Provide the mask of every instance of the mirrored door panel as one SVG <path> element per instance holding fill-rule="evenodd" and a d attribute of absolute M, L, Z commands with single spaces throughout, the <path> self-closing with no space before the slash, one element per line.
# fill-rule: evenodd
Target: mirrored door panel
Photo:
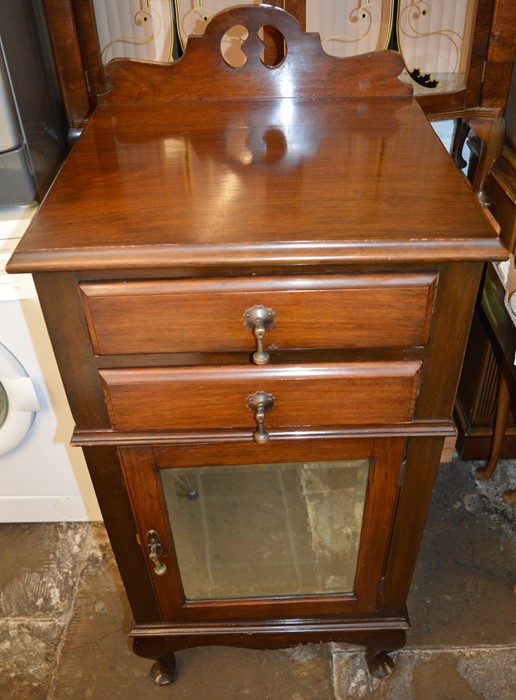
<path fill-rule="evenodd" d="M 164 620 L 216 620 L 228 615 L 243 620 L 263 616 L 336 615 L 377 609 L 381 578 L 392 525 L 405 441 L 404 437 L 371 439 L 277 439 L 260 446 L 250 440 L 214 441 L 158 447 L 123 447 L 118 451 L 138 530 L 138 537 Z"/>
<path fill-rule="evenodd" d="M 362 524 L 369 465 L 369 459 L 226 466 L 210 466 L 198 468 L 161 470 L 161 478 L 186 600 L 349 593 L 353 591 Z"/>

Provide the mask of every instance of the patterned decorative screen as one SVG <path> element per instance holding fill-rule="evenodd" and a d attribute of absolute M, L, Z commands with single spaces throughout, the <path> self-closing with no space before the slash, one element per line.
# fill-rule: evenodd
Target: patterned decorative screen
<path fill-rule="evenodd" d="M 387 48 L 392 29 L 392 15 L 394 2 L 390 0 L 372 0 L 368 2 L 355 0 L 307 0 L 306 7 L 306 14 L 307 30 L 319 32 L 326 52 L 332 55 L 343 57 L 350 56 Z"/>
<path fill-rule="evenodd" d="M 413 83 L 416 92 L 445 92 L 464 88 L 469 61 L 471 37 L 477 0 L 306 0 L 306 30 L 320 32 L 325 51 L 332 55 L 343 57 L 389 48 L 400 51 L 406 63 L 405 79 Z M 179 58 L 186 45 L 188 36 L 193 33 L 202 34 L 207 23 L 214 14 L 235 4 L 260 4 L 258 0 L 130 0 L 93 0 L 103 63 L 119 56 L 167 62 Z"/>
<path fill-rule="evenodd" d="M 102 60 L 104 64 L 117 57 L 135 58 L 145 60 L 166 62 L 171 61 L 178 55 L 175 35 L 174 4 L 173 0 L 93 0 L 99 42 Z"/>
<path fill-rule="evenodd" d="M 451 91 L 464 87 L 469 63 L 471 37 L 476 3 L 472 0 L 419 0 L 399 0 L 397 31 L 399 49 L 403 56 L 407 70 L 417 85 L 428 90 Z"/>
<path fill-rule="evenodd" d="M 342 57 L 389 48 L 400 51 L 406 64 L 406 78 L 414 83 L 415 92 L 448 91 L 464 88 L 469 61 L 471 36 L 475 11 L 476 0 L 307 0 L 307 30 L 320 32 L 323 42 L 323 47 L 329 54 Z"/>

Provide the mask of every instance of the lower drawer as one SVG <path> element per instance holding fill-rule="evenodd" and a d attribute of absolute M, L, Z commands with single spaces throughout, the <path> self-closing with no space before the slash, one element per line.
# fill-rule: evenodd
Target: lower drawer
<path fill-rule="evenodd" d="M 421 364 L 417 361 L 337 363 L 325 366 L 315 365 L 269 367 L 265 369 L 251 366 L 124 369 L 100 370 L 113 427 L 122 430 L 193 430 L 239 428 L 250 428 L 256 425 L 256 405 L 262 395 L 271 397 L 264 402 L 267 427 L 337 426 L 411 421 Z"/>

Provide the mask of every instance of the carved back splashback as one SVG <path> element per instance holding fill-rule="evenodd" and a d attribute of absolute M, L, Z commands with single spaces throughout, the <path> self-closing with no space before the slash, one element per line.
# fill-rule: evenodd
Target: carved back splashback
<path fill-rule="evenodd" d="M 114 87 L 98 100 L 102 104 L 116 102 L 181 101 L 193 99 L 209 101 L 228 100 L 257 100 L 281 98 L 345 97 L 354 98 L 377 97 L 412 97 L 412 88 L 397 79 L 403 68 L 403 61 L 397 52 L 383 51 L 342 59 L 330 56 L 323 51 L 318 34 L 304 33 L 295 18 L 278 8 L 260 5 L 235 7 L 214 16 L 202 36 L 190 37 L 186 54 L 174 64 L 160 64 L 117 59 L 110 62 L 106 69 L 107 78 Z M 282 35 L 285 47 L 284 58 L 276 65 L 268 65 L 264 50 L 263 29 L 271 27 Z M 224 52 L 224 38 L 237 27 L 245 37 L 239 49 L 240 55 L 234 63 Z"/>
<path fill-rule="evenodd" d="M 407 81 L 412 82 L 416 92 L 443 92 L 464 87 L 468 66 L 475 15 L 475 0 L 458 0 L 451 2 L 436 0 L 372 0 L 365 2 L 358 0 L 303 0 L 295 2 L 272 2 L 293 13 L 302 24 L 306 23 L 306 30 L 320 33 L 324 50 L 331 55 L 342 57 L 358 55 L 388 48 L 399 50 L 405 62 Z M 219 11 L 238 4 L 258 4 L 259 0 L 166 0 L 93 0 L 100 48 L 104 65 L 116 56 L 163 62 L 173 61 L 184 51 L 190 35 L 202 34 L 211 18 Z M 227 48 L 231 49 L 231 39 L 227 39 Z M 237 33 L 233 41 L 240 41 Z"/>

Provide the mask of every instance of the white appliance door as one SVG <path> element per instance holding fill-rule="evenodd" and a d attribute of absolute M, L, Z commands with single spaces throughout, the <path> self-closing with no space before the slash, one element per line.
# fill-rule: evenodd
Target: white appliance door
<path fill-rule="evenodd" d="M 33 383 L 22 365 L 6 346 L 0 344 L 0 456 L 7 454 L 23 441 L 33 424 L 36 413 L 40 407 Z"/>

